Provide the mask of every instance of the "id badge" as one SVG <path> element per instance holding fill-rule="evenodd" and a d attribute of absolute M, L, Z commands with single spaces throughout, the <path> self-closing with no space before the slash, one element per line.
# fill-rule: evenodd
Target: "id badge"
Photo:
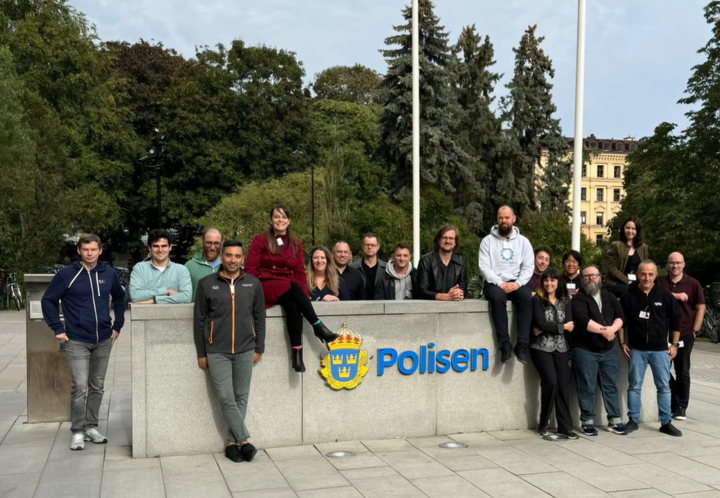
<path fill-rule="evenodd" d="M 567 286 L 567 290 L 570 291 L 575 291 L 576 289 L 576 285 L 573 283 L 568 283 Z"/>
<path fill-rule="evenodd" d="M 283 244 L 283 242 L 281 238 L 279 237 L 276 239 L 277 241 L 278 246 L 282 246 Z"/>
<path fill-rule="evenodd" d="M 684 341 L 679 341 L 678 346 L 680 348 L 684 347 Z"/>
<path fill-rule="evenodd" d="M 628 275 L 628 279 L 632 282 L 636 281 L 637 278 L 635 274 L 632 273 Z"/>
<path fill-rule="evenodd" d="M 649 311 L 640 311 L 639 316 L 642 319 L 646 319 L 646 320 L 650 318 L 650 314 Z"/>

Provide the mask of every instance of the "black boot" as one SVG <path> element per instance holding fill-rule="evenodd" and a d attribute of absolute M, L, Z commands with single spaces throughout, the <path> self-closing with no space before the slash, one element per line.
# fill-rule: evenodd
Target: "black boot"
<path fill-rule="evenodd" d="M 321 322 L 313 326 L 314 333 L 319 339 L 327 344 L 328 343 L 332 342 L 337 339 L 339 335 L 333 332 L 324 325 L 325 324 Z"/>
<path fill-rule="evenodd" d="M 294 370 L 301 373 L 307 371 L 304 365 L 303 358 L 302 348 L 297 349 L 293 347 L 292 352 L 292 365 Z"/>

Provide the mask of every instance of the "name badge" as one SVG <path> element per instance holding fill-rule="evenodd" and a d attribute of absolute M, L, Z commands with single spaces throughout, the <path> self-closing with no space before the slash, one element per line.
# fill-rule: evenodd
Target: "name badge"
<path fill-rule="evenodd" d="M 574 290 L 576 289 L 576 285 L 573 283 L 568 283 L 567 286 L 567 290 Z"/>
<path fill-rule="evenodd" d="M 282 240 L 279 236 L 277 239 L 277 243 L 279 247 L 280 246 L 284 245 Z"/>
<path fill-rule="evenodd" d="M 650 318 L 650 314 L 649 311 L 640 311 L 639 316 L 642 319 L 648 319 Z"/>
<path fill-rule="evenodd" d="M 637 280 L 635 279 L 637 279 L 635 274 L 632 273 L 628 275 L 628 279 L 632 282 Z"/>
<path fill-rule="evenodd" d="M 680 348 L 684 347 L 684 341 L 679 341 L 678 346 Z"/>

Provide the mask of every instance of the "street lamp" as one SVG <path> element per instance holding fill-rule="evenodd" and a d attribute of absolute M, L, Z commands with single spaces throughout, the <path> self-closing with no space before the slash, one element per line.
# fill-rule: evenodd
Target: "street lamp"
<path fill-rule="evenodd" d="M 165 137 L 160 135 L 159 128 L 154 128 L 155 134 L 153 138 L 151 147 L 148 151 L 148 155 L 139 159 L 140 162 L 144 163 L 145 167 L 149 169 L 154 169 L 156 173 L 157 203 L 157 221 L 158 229 L 162 227 L 161 193 L 161 168 L 165 153 L 165 148 L 164 143 Z"/>
<path fill-rule="evenodd" d="M 315 245 L 315 214 L 314 191 L 314 161 L 311 156 L 311 220 L 312 238 L 312 242 L 313 248 Z M 301 137 L 305 140 L 312 151 L 317 156 L 315 147 L 312 144 L 306 137 Z"/>

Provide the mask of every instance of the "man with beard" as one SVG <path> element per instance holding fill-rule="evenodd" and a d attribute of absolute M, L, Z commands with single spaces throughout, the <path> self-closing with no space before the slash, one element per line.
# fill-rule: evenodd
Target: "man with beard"
<path fill-rule="evenodd" d="M 419 298 L 431 300 L 460 301 L 467 297 L 467 267 L 464 258 L 454 252 L 458 242 L 458 229 L 450 224 L 443 226 L 437 233 L 434 240 L 435 251 L 422 256 L 418 266 L 418 276 Z"/>
<path fill-rule="evenodd" d="M 209 228 L 202 234 L 202 251 L 195 254 L 193 258 L 184 265 L 189 271 L 192 283 L 192 302 L 194 302 L 196 297 L 197 287 L 199 280 L 206 276 L 217 272 L 221 262 L 220 250 L 223 239 L 222 235 L 219 230 L 213 228 Z"/>
<path fill-rule="evenodd" d="M 417 271 L 412 267 L 410 247 L 404 243 L 399 243 L 393 252 L 393 256 L 387 263 L 385 270 L 381 275 L 375 286 L 375 300 L 400 300 L 413 299 L 417 293 Z"/>
<path fill-rule="evenodd" d="M 625 319 L 623 311 L 616 297 L 602 288 L 602 276 L 596 267 L 590 266 L 582 272 L 582 287 L 572 300 L 572 314 L 575 328 L 571 334 L 572 355 L 571 359 L 577 380 L 578 399 L 581 412 L 580 418 L 583 432 L 586 436 L 597 436 L 598 432 L 595 426 L 595 392 L 599 373 L 602 396 L 609 423 L 607 430 L 615 434 L 622 435 L 628 434 L 622 422 L 617 381 L 620 371 L 619 355 L 614 347 L 616 335 L 623 325 Z"/>
<path fill-rule="evenodd" d="M 532 318 L 532 292 L 527 284 L 532 276 L 534 265 L 533 249 L 528 239 L 521 235 L 518 228 L 513 226 L 516 220 L 513 209 L 508 206 L 503 206 L 498 211 L 498 224 L 491 229 L 491 233 L 482 240 L 479 252 L 479 268 L 485 280 L 483 293 L 489 304 L 502 354 L 501 359 L 504 364 L 512 358 L 512 346 L 510 342 L 507 309 L 507 301 L 510 300 L 516 304 L 517 324 L 517 341 L 515 353 L 519 361 L 524 364 L 530 363 L 529 346 L 529 337 Z"/>
<path fill-rule="evenodd" d="M 340 277 L 344 282 L 351 300 L 365 300 L 365 284 L 362 273 L 358 270 L 350 267 L 348 264 L 352 258 L 352 253 L 349 244 L 344 241 L 338 241 L 333 248 L 333 259 L 337 268 Z"/>

